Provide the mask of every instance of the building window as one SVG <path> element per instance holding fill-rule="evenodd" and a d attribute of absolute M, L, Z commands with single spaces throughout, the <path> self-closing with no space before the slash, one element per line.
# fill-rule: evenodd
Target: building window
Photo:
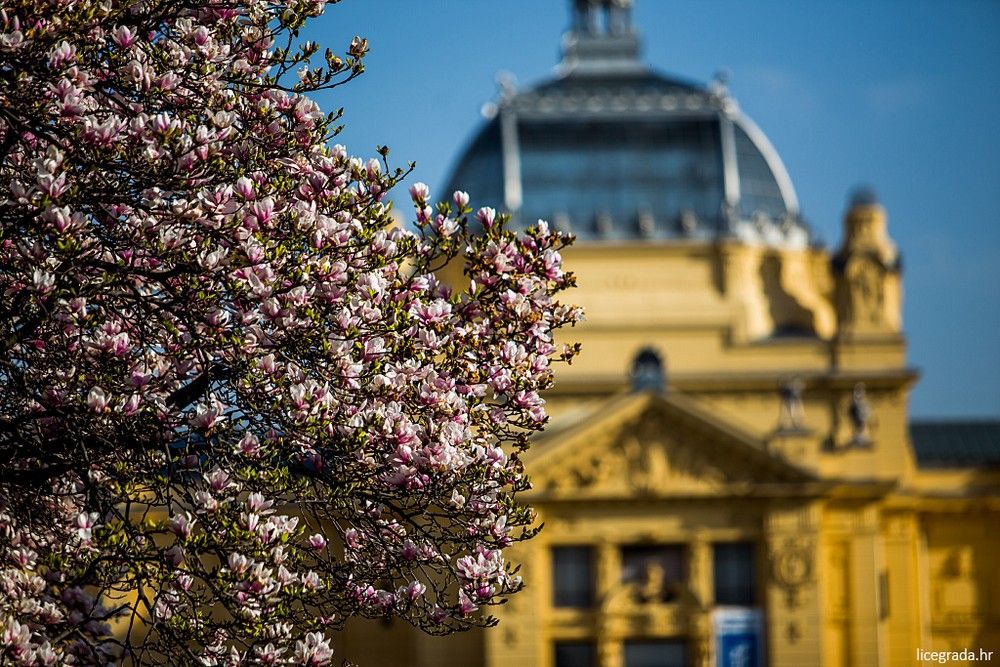
<path fill-rule="evenodd" d="M 745 542 L 713 544 L 714 584 L 715 604 L 722 605 L 752 606 L 756 604 L 756 586 L 755 547 L 753 543 Z"/>
<path fill-rule="evenodd" d="M 624 642 L 625 667 L 686 667 L 688 663 L 688 656 L 687 645 L 685 640 L 650 640 L 628 641 Z"/>
<path fill-rule="evenodd" d="M 596 652 L 594 644 L 589 642 L 556 642 L 554 646 L 554 663 L 555 667 L 592 667 L 597 664 L 596 657 Z"/>
<path fill-rule="evenodd" d="M 572 547 L 557 547 L 552 550 L 553 583 L 554 587 L 553 604 L 557 607 L 592 607 L 594 597 L 592 551 L 590 547 L 574 546 Z"/>
<path fill-rule="evenodd" d="M 655 349 L 647 347 L 642 349 L 633 360 L 632 364 L 631 375 L 632 390 L 637 392 L 642 391 L 651 391 L 662 394 L 666 385 L 666 372 L 663 359 Z"/>
<path fill-rule="evenodd" d="M 622 547 L 622 583 L 635 584 L 640 600 L 646 602 L 670 602 L 678 599 L 685 585 L 684 547 L 679 545 L 635 546 Z"/>

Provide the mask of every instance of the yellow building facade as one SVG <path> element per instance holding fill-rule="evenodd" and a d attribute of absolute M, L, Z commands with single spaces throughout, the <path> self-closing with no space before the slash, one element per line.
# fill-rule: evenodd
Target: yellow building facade
<path fill-rule="evenodd" d="M 839 253 L 768 250 L 728 244 L 615 248 L 620 260 L 606 264 L 608 249 L 581 248 L 566 258 L 580 273 L 579 299 L 588 306 L 588 324 L 577 332 L 587 354 L 565 374 L 550 401 L 555 418 L 527 459 L 536 486 L 530 498 L 546 529 L 518 552 L 531 586 L 502 612 L 500 629 L 485 634 L 484 665 L 731 665 L 918 665 L 918 651 L 964 651 L 1000 659 L 1000 578 L 992 564 L 1000 546 L 1000 474 L 996 469 L 922 467 L 910 439 L 906 405 L 915 374 L 905 366 L 905 344 L 899 328 L 899 276 L 883 258 L 893 251 L 885 232 L 885 212 L 875 203 L 858 203 L 845 216 L 845 241 Z M 835 315 L 830 337 L 738 338 L 751 319 L 783 321 L 793 292 L 815 295 L 815 319 Z M 760 662 L 745 662 L 721 654 L 717 620 L 736 606 L 759 612 Z M 660 351 L 669 371 L 662 391 L 633 391 L 626 369 L 648 347 Z M 583 567 L 593 587 L 575 602 L 558 600 L 560 567 Z M 770 261 L 789 282 L 776 281 L 775 293 L 758 283 L 748 309 L 747 277 L 761 274 Z M 745 591 L 734 594 L 728 573 L 735 548 Z M 572 647 L 589 657 L 557 659 L 561 647 Z M 639 267 L 631 295 L 619 286 Z M 726 283 L 733 265 L 744 273 L 735 286 Z M 659 651 L 662 663 L 645 657 Z"/>
<path fill-rule="evenodd" d="M 557 386 L 547 397 L 552 420 L 525 459 L 535 487 L 526 497 L 545 527 L 538 537 L 511 550 L 528 585 L 497 611 L 499 627 L 449 638 L 427 638 L 399 625 L 358 625 L 343 635 L 340 655 L 361 665 L 488 667 L 865 666 L 931 664 L 943 650 L 955 665 L 1000 662 L 1000 427 L 993 423 L 911 425 L 906 404 L 917 375 L 906 361 L 899 254 L 891 240 L 886 212 L 870 192 L 856 193 L 845 212 L 842 240 L 834 251 L 815 243 L 801 218 L 790 180 L 773 148 L 718 83 L 705 89 L 662 76 L 641 65 L 628 1 L 576 1 L 558 78 L 525 92 L 503 90 L 496 111 L 459 161 L 453 181 L 467 186 L 476 201 L 502 200 L 521 225 L 542 217 L 580 237 L 564 258 L 580 282 L 571 299 L 587 307 L 587 321 L 567 335 L 584 345 L 580 358 L 557 375 Z"/>

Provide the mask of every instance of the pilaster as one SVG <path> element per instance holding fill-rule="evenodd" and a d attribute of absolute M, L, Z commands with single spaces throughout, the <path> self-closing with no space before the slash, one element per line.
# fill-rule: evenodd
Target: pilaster
<path fill-rule="evenodd" d="M 712 631 L 710 611 L 713 603 L 713 566 L 711 544 L 701 536 L 696 536 L 689 544 L 689 562 L 688 581 L 695 607 L 691 613 L 691 626 L 693 654 L 693 664 L 699 667 L 711 667 L 713 658 L 712 643 Z"/>
<path fill-rule="evenodd" d="M 504 667 L 508 665 L 517 665 L 527 667 L 542 667 L 547 664 L 541 652 L 546 645 L 541 630 L 544 620 L 539 613 L 543 602 L 540 598 L 541 591 L 551 591 L 550 565 L 546 548 L 537 545 L 523 543 L 511 549 L 508 555 L 510 560 L 521 564 L 520 575 L 530 584 L 517 594 L 510 597 L 508 603 L 490 610 L 499 620 L 498 626 L 484 633 L 485 652 L 484 667 Z"/>
<path fill-rule="evenodd" d="M 596 568 L 596 576 L 597 598 L 602 601 L 609 601 L 621 586 L 620 578 L 621 566 L 620 551 L 618 545 L 608 540 L 602 540 L 597 547 Z M 598 663 L 601 667 L 624 667 L 620 638 L 615 628 L 607 623 L 598 623 L 596 640 Z M 606 611 L 609 605 L 602 604 Z M 606 612 L 604 618 L 610 618 Z"/>
<path fill-rule="evenodd" d="M 895 667 L 903 667 L 911 664 L 917 648 L 922 647 L 920 636 L 920 626 L 921 592 L 928 584 L 920 579 L 918 550 L 920 541 L 920 532 L 916 514 L 900 513 L 885 518 L 883 522 L 886 586 L 888 597 L 882 604 L 886 618 L 888 665 Z"/>
<path fill-rule="evenodd" d="M 766 518 L 765 546 L 767 550 L 766 597 L 768 663 L 775 666 L 792 665 L 823 665 L 823 656 L 821 639 L 820 606 L 817 581 L 817 552 L 819 540 L 820 510 L 817 502 L 805 504 L 777 504 L 770 509 Z"/>
<path fill-rule="evenodd" d="M 886 664 L 881 637 L 883 624 L 879 612 L 879 575 L 884 569 L 878 522 L 878 508 L 873 505 L 858 510 L 849 549 L 850 565 L 850 587 L 850 664 L 875 667 Z"/>

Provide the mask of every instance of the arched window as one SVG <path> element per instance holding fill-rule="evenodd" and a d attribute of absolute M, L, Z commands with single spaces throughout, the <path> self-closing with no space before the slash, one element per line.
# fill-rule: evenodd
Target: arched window
<path fill-rule="evenodd" d="M 664 361 L 658 352 L 650 346 L 639 351 L 632 363 L 630 378 L 631 376 L 632 391 L 651 391 L 662 393 L 666 386 L 666 370 Z"/>

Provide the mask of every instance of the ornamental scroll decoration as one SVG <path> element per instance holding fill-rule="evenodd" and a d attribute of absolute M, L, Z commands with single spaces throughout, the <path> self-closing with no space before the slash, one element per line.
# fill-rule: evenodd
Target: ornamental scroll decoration
<path fill-rule="evenodd" d="M 799 537 L 789 537 L 780 545 L 772 548 L 770 556 L 771 565 L 774 581 L 784 590 L 786 597 L 786 606 L 790 609 L 795 609 L 799 603 L 799 594 L 802 588 L 812 583 L 814 578 L 814 560 L 815 546 L 812 541 Z"/>
<path fill-rule="evenodd" d="M 813 582 L 814 574 L 814 567 L 813 563 L 815 546 L 813 542 L 800 537 L 788 537 L 781 546 L 772 547 L 770 557 L 773 579 L 785 591 L 787 608 L 792 610 L 798 607 L 800 590 Z M 785 631 L 788 642 L 794 644 L 801 638 L 802 634 L 797 620 L 793 620 L 788 623 Z"/>

